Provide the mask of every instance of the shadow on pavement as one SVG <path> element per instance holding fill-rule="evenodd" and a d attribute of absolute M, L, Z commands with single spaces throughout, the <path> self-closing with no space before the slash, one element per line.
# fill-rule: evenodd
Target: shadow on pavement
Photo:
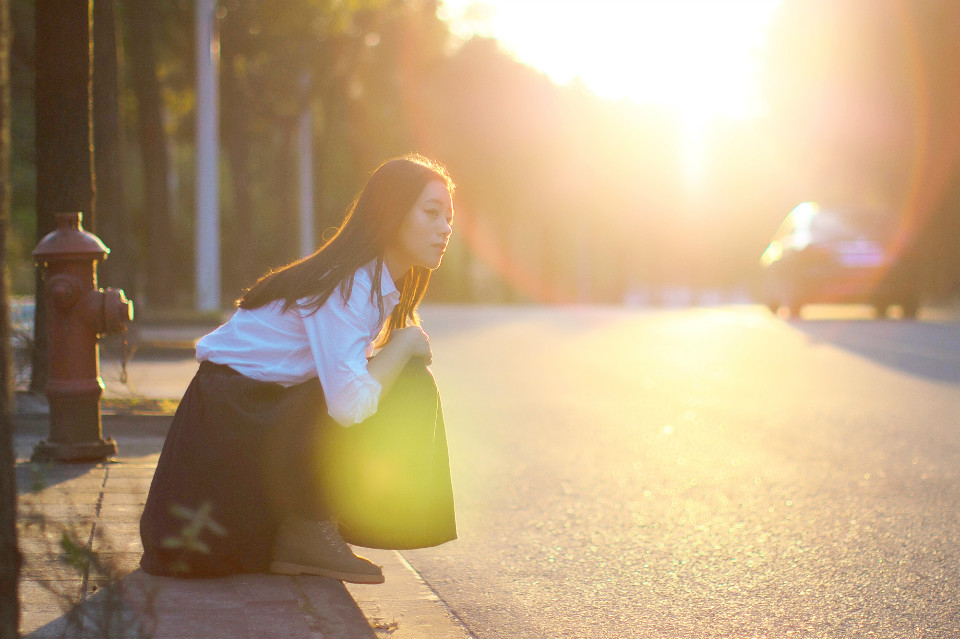
<path fill-rule="evenodd" d="M 290 578 L 263 574 L 251 574 L 213 579 L 179 579 L 151 576 L 138 569 L 113 583 L 89 584 L 90 593 L 82 601 L 50 615 L 50 621 L 22 636 L 32 639 L 52 637 L 138 637 L 252 638 L 313 636 L 362 639 L 375 637 L 364 616 L 341 582 L 321 577 Z"/>
<path fill-rule="evenodd" d="M 93 463 L 41 463 L 23 462 L 16 465 L 17 494 L 22 495 L 30 493 L 37 493 L 41 490 L 80 478 L 90 473 L 96 468 L 97 464 Z"/>
<path fill-rule="evenodd" d="M 804 333 L 812 342 L 824 342 L 844 349 L 888 367 L 922 378 L 956 385 L 960 385 L 960 325 L 909 321 L 857 319 L 853 320 L 820 319 L 812 320 L 789 320 L 790 327 Z"/>

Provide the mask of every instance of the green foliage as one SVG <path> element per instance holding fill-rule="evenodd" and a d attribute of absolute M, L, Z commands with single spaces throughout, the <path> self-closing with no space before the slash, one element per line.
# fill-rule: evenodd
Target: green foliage
<path fill-rule="evenodd" d="M 677 115 L 658 108 L 600 99 L 581 86 L 557 87 L 541 74 L 516 62 L 492 40 L 455 41 L 430 0 L 221 0 L 219 10 L 221 54 L 222 228 L 224 299 L 233 299 L 262 272 L 297 257 L 297 162 L 294 152 L 299 115 L 309 109 L 313 124 L 316 243 L 325 229 L 338 223 L 365 176 L 386 157 L 417 150 L 447 163 L 457 183 L 457 229 L 443 268 L 435 274 L 429 299 L 453 301 L 620 301 L 632 291 L 666 286 L 731 287 L 749 280 L 770 233 L 796 201 L 827 197 L 900 207 L 918 224 L 915 233 L 932 257 L 931 288 L 942 289 L 960 277 L 960 262 L 938 229 L 959 230 L 956 148 L 957 77 L 949 63 L 957 54 L 957 6 L 945 0 L 832 2 L 784 0 L 771 37 L 763 81 L 771 112 L 759 122 L 718 121 L 705 149 L 703 178 L 695 189 L 684 178 L 681 123 Z M 146 239 L 138 160 L 128 161 L 127 193 L 140 252 L 168 251 L 170 262 L 189 267 L 192 238 L 194 146 L 193 1 L 157 2 L 154 32 L 173 169 L 174 204 L 172 242 Z M 29 44 L 31 2 L 13 3 L 18 56 L 15 51 L 14 286 L 21 292 L 32 286 L 32 182 Z M 133 86 L 129 65 L 123 104 L 126 156 L 137 159 Z M 864 110 L 889 119 L 891 129 L 857 134 Z M 178 304 L 189 305 L 189 281 L 178 283 Z"/>
<path fill-rule="evenodd" d="M 97 559 L 95 553 L 83 542 L 78 541 L 69 531 L 63 530 L 60 540 L 60 547 L 61 551 L 60 560 L 81 574 L 86 574 Z"/>
<path fill-rule="evenodd" d="M 173 566 L 172 571 L 182 573 L 189 572 L 190 553 L 210 554 L 209 545 L 201 538 L 208 530 L 210 534 L 221 537 L 227 534 L 226 529 L 209 515 L 213 505 L 209 502 L 204 502 L 198 509 L 192 510 L 179 504 L 175 504 L 170 507 L 170 514 L 186 521 L 179 534 L 165 539 L 161 543 L 163 548 L 181 551 L 180 558 Z"/>

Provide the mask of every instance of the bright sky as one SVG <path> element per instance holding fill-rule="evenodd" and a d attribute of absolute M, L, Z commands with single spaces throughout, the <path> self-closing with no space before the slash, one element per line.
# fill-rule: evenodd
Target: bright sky
<path fill-rule="evenodd" d="M 544 72 L 561 85 L 578 77 L 597 94 L 614 98 L 625 97 L 639 103 L 654 103 L 672 107 L 688 121 L 704 123 L 715 116 L 748 117 L 762 110 L 754 80 L 758 67 L 757 48 L 762 44 L 770 17 L 780 0 L 444 0 L 441 16 L 448 20 L 454 33 L 465 38 L 478 34 L 495 38 L 521 61 Z"/>

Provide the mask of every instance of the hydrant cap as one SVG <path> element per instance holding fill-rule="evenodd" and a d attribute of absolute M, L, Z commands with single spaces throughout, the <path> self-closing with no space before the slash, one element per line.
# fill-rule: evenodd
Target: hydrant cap
<path fill-rule="evenodd" d="M 32 253 L 36 262 L 44 262 L 75 259 L 79 258 L 94 259 L 105 259 L 110 251 L 96 235 L 83 230 L 81 226 L 82 214 L 78 212 L 60 213 L 56 215 L 57 229 L 46 235 L 38 244 Z"/>

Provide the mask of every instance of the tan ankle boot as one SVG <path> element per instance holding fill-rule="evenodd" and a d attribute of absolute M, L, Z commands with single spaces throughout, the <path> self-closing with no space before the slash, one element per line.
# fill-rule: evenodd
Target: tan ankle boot
<path fill-rule="evenodd" d="M 290 575 L 306 574 L 324 576 L 354 583 L 375 584 L 384 582 L 382 570 L 365 558 L 355 555 L 340 535 L 336 521 L 311 521 L 294 518 L 287 518 L 282 521 L 275 541 L 270 569 L 272 573 Z"/>

